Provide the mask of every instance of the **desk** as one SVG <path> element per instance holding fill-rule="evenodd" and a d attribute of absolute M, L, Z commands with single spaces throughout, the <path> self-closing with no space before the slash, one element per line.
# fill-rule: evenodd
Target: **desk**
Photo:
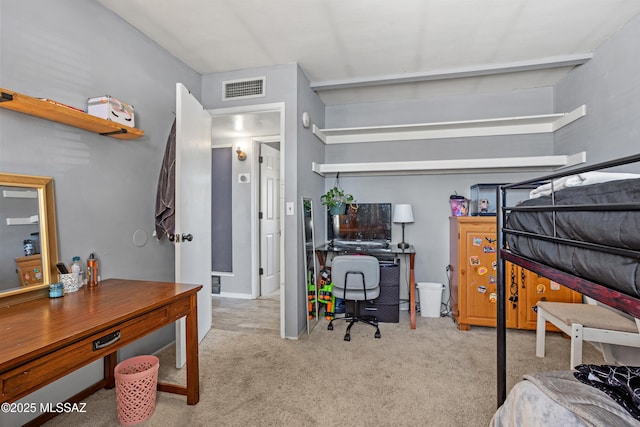
<path fill-rule="evenodd" d="M 77 292 L 53 299 L 42 298 L 3 307 L 0 299 L 0 335 L 2 339 L 0 350 L 0 389 L 2 402 L 13 402 L 89 363 L 104 357 L 104 376 L 102 380 L 70 398 L 67 402 L 78 402 L 101 388 L 115 388 L 114 368 L 117 363 L 117 350 L 146 335 L 186 316 L 186 341 L 187 351 L 186 386 L 159 383 L 157 390 L 185 395 L 188 406 L 199 402 L 198 338 L 197 327 L 197 293 L 201 286 L 184 284 L 116 279 L 103 280 L 96 288 L 83 287 Z M 56 415 L 45 413 L 35 420 L 42 422 Z M 99 343 L 99 338 L 113 337 L 110 343 Z"/>
<path fill-rule="evenodd" d="M 380 259 L 392 259 L 399 256 L 403 256 L 409 259 L 409 295 L 410 325 L 411 329 L 416 329 L 415 280 L 414 268 L 415 264 L 415 249 L 412 244 L 408 249 L 403 250 L 392 244 L 387 248 L 360 246 L 353 245 L 345 246 L 334 246 L 327 243 L 316 247 L 316 253 L 321 269 L 325 267 L 329 253 L 336 255 L 351 254 L 364 254 L 373 256 Z"/>

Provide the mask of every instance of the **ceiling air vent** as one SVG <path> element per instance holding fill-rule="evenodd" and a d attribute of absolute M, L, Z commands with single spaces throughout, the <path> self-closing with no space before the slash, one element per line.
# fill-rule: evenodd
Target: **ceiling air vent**
<path fill-rule="evenodd" d="M 256 78 L 242 79 L 223 82 L 223 94 L 222 101 L 260 97 L 265 97 L 265 83 L 266 77 Z"/>

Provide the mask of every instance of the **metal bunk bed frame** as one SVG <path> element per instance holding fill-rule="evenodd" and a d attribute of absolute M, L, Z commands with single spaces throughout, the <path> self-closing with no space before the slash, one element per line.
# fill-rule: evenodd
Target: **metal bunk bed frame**
<path fill-rule="evenodd" d="M 520 235 L 640 259 L 640 252 L 627 249 L 613 247 L 590 242 L 583 242 L 556 237 L 539 235 L 505 228 L 507 214 L 512 211 L 552 211 L 555 232 L 555 212 L 564 211 L 607 211 L 618 210 L 623 211 L 640 210 L 640 203 L 593 204 L 577 205 L 555 205 L 554 180 L 568 176 L 640 162 L 640 154 L 560 172 L 516 183 L 497 186 L 497 213 L 498 247 L 497 256 L 498 260 L 497 317 L 497 407 L 501 406 L 506 398 L 506 299 L 505 262 L 508 261 L 557 282 L 640 319 L 640 299 L 620 292 L 607 287 L 513 253 L 504 246 L 506 234 Z M 550 181 L 552 204 L 548 206 L 532 206 L 528 207 L 506 206 L 507 191 Z"/>

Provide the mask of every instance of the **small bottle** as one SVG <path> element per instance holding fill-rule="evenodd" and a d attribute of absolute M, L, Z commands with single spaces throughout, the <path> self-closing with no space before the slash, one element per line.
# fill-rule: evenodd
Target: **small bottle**
<path fill-rule="evenodd" d="M 83 281 L 83 274 L 80 263 L 80 257 L 75 255 L 72 259 L 71 271 L 75 278 L 77 286 L 80 287 L 84 284 Z"/>
<path fill-rule="evenodd" d="M 87 261 L 87 283 L 88 287 L 94 287 L 98 285 L 98 263 L 94 253 L 91 253 Z"/>

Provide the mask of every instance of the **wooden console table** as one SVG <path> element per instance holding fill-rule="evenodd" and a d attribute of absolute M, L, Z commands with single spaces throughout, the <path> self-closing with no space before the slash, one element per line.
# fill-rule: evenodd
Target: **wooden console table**
<path fill-rule="evenodd" d="M 186 386 L 158 383 L 157 390 L 185 395 L 187 405 L 196 405 L 199 399 L 198 335 L 197 330 L 197 293 L 201 286 L 184 284 L 116 279 L 103 280 L 96 288 L 83 287 L 77 292 L 53 299 L 45 297 L 5 306 L 0 298 L 0 334 L 2 341 L 0 348 L 0 389 L 2 402 L 13 402 L 89 363 L 104 357 L 104 379 L 65 401 L 78 402 L 101 388 L 115 388 L 114 368 L 117 363 L 117 350 L 146 335 L 186 316 Z M 45 413 L 35 420 L 37 424 L 56 415 Z"/>

